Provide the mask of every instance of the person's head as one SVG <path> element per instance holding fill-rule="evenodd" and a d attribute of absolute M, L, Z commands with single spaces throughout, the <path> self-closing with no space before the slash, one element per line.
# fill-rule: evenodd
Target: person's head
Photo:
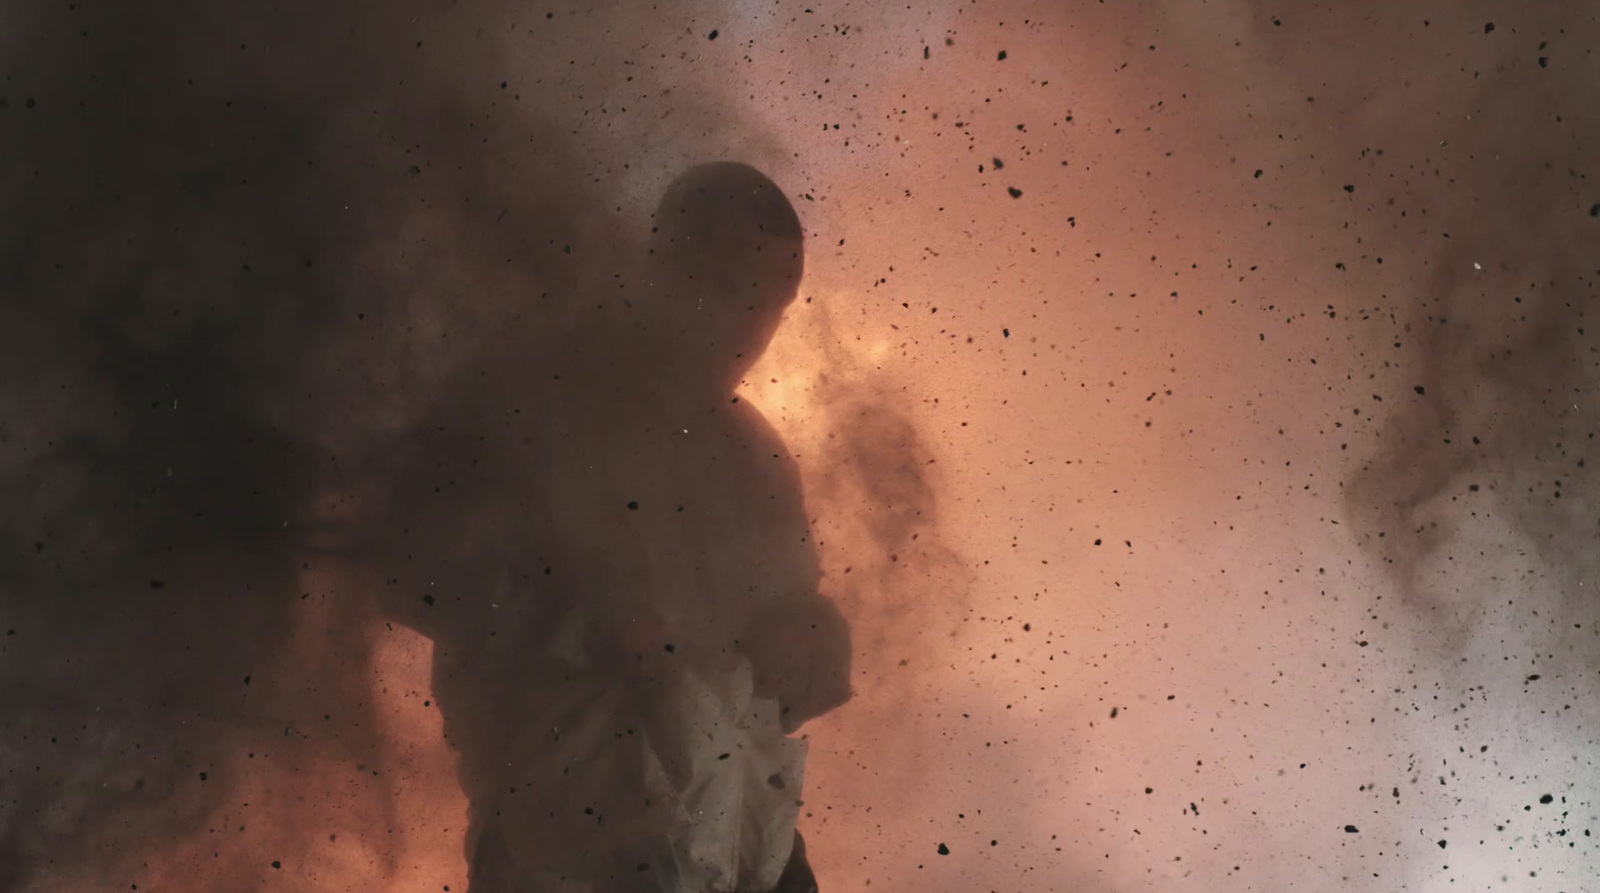
<path fill-rule="evenodd" d="M 730 161 L 697 165 L 669 185 L 656 212 L 653 245 L 655 286 L 667 337 L 677 344 L 682 362 L 705 369 L 722 384 L 732 385 L 753 363 L 771 340 L 785 308 L 795 298 L 803 267 L 802 230 L 794 208 L 775 183 L 752 167 Z"/>

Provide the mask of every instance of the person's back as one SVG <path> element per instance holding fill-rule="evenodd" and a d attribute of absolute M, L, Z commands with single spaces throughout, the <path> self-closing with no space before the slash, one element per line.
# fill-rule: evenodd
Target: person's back
<path fill-rule="evenodd" d="M 784 881 L 783 893 L 805 893 L 810 874 L 794 832 L 805 745 L 785 735 L 849 698 L 849 634 L 842 615 L 817 590 L 819 575 L 796 464 L 760 413 L 734 395 L 738 379 L 765 347 L 799 283 L 802 237 L 793 209 L 769 179 L 742 164 L 698 166 L 673 183 L 661 203 L 652 251 L 627 320 L 608 319 L 610 351 L 562 368 L 573 402 L 550 404 L 545 463 L 536 472 L 545 570 L 527 583 L 529 603 L 555 607 L 517 640 L 544 671 L 519 685 L 495 685 L 502 697 L 526 697 L 541 721 L 478 739 L 497 751 L 468 758 L 465 749 L 481 746 L 462 733 L 463 764 L 502 766 L 487 776 L 462 779 L 473 788 L 473 893 L 502 893 L 563 876 L 581 880 L 593 891 L 657 889 L 683 893 L 757 893 Z M 452 706 L 440 692 L 449 727 Z"/>

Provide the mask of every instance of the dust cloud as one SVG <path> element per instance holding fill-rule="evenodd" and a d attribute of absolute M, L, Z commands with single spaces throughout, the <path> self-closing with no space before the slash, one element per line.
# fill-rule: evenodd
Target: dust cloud
<path fill-rule="evenodd" d="M 1600 189 L 1594 182 L 1600 22 L 1589 3 L 1360 3 L 1288 9 L 1253 1 L 531 4 L 513 2 L 52 4 L 17 1 L 0 8 L 1 472 L 6 540 L 0 556 L 0 890 L 653 889 L 627 821 L 652 783 L 625 753 L 585 744 L 587 779 L 506 768 L 574 764 L 543 730 L 583 715 L 681 725 L 663 662 L 771 655 L 762 687 L 804 707 L 785 724 L 807 748 L 797 823 L 821 890 L 1584 890 L 1596 884 L 1596 642 L 1592 391 Z M 704 163 L 756 205 L 701 205 L 698 220 L 751 220 L 752 243 L 662 225 Z M 787 619 L 748 619 L 700 593 L 784 591 Z M 572 679 L 572 644 L 634 674 L 634 715 L 602 672 Z M 683 315 L 689 294 L 749 297 L 710 329 Z M 580 847 L 549 813 L 621 817 Z M 570 617 L 620 619 L 602 635 Z"/>

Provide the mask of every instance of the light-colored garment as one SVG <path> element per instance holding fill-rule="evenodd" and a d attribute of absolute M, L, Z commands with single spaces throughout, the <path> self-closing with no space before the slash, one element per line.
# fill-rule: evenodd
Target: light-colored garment
<path fill-rule="evenodd" d="M 685 788 L 674 792 L 680 812 L 668 837 L 677 871 L 664 893 L 727 893 L 731 891 L 764 891 L 774 889 L 792 851 L 807 744 L 783 735 L 776 701 L 755 698 L 749 662 L 740 660 L 734 670 L 713 677 L 692 671 L 683 674 L 675 687 L 677 715 L 688 720 L 680 733 L 689 736 L 690 778 Z"/>
<path fill-rule="evenodd" d="M 613 866 L 648 842 L 660 893 L 758 893 L 775 888 L 792 852 L 807 745 L 784 734 L 776 701 L 754 697 L 751 663 L 740 657 L 707 669 L 683 665 L 651 687 L 643 715 L 627 706 L 639 692 L 614 676 L 579 675 L 548 708 L 549 723 L 525 731 L 510 748 L 509 777 L 529 779 L 525 786 L 507 786 L 498 797 L 500 821 L 507 844 L 525 871 L 587 874 L 583 866 Z"/>

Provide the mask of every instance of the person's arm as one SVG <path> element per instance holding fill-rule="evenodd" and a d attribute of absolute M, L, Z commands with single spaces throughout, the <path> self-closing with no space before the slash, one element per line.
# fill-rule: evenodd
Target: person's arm
<path fill-rule="evenodd" d="M 745 652 L 751 660 L 757 696 L 777 700 L 785 731 L 791 733 L 810 720 L 841 706 L 850 699 L 851 639 L 847 621 L 832 600 L 814 593 L 773 604 L 756 617 L 749 632 Z"/>

